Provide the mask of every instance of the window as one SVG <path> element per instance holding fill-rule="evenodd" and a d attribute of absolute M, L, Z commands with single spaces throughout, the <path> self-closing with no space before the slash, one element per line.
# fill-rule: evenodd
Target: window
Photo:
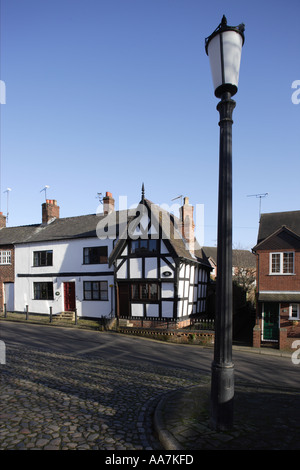
<path fill-rule="evenodd" d="M 278 253 L 279 254 L 274 253 L 273 255 L 272 253 L 272 267 L 271 272 L 274 273 L 280 273 L 280 254 Z"/>
<path fill-rule="evenodd" d="M 158 284 L 154 283 L 135 283 L 137 284 L 132 284 L 131 289 L 132 300 L 158 300 Z"/>
<path fill-rule="evenodd" d="M 298 320 L 300 317 L 300 313 L 299 304 L 293 303 L 294 304 L 290 304 L 289 309 L 289 318 L 292 320 Z"/>
<path fill-rule="evenodd" d="M 0 251 L 0 264 L 3 265 L 11 264 L 11 250 L 6 250 L 8 251 Z"/>
<path fill-rule="evenodd" d="M 293 273 L 294 271 L 294 253 L 283 253 L 283 273 Z"/>
<path fill-rule="evenodd" d="M 37 251 L 33 252 L 33 266 L 37 267 L 38 266 L 52 266 L 53 262 L 53 251 L 51 250 L 46 250 L 42 251 Z"/>
<path fill-rule="evenodd" d="M 157 252 L 157 240 L 149 239 L 139 239 L 135 240 L 131 240 L 131 253 L 153 253 Z"/>
<path fill-rule="evenodd" d="M 83 249 L 83 264 L 100 264 L 107 263 L 108 259 L 108 251 L 107 246 L 103 246 L 105 247 L 88 247 Z"/>
<path fill-rule="evenodd" d="M 271 253 L 271 258 L 270 262 L 271 268 L 270 273 L 273 274 L 294 274 L 294 253 L 292 252 L 285 252 L 281 253 Z"/>
<path fill-rule="evenodd" d="M 50 282 L 35 282 L 34 285 L 34 300 L 53 300 L 53 284 Z"/>
<path fill-rule="evenodd" d="M 108 300 L 108 282 L 106 281 L 84 281 L 83 286 L 84 284 L 84 300 Z"/>

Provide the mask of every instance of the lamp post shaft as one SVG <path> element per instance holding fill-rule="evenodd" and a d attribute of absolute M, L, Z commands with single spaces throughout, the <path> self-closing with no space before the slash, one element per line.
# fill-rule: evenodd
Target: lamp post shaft
<path fill-rule="evenodd" d="M 214 358 L 212 365 L 211 388 L 211 425 L 218 430 L 230 429 L 233 423 L 234 379 L 234 366 L 232 362 L 232 123 L 232 114 L 236 103 L 231 98 L 231 94 L 227 92 L 222 95 L 217 107 L 220 116 L 219 181 L 218 223 L 217 281 Z"/>

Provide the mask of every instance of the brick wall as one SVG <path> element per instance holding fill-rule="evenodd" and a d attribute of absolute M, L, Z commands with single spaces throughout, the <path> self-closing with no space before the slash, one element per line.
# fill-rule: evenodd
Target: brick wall
<path fill-rule="evenodd" d="M 263 251 L 259 253 L 259 291 L 300 291 L 300 252 L 298 251 L 295 252 L 295 261 L 294 269 L 295 275 L 270 275 L 270 251 Z M 284 252 L 288 250 L 276 250 L 276 252 Z M 275 250 L 271 251 L 275 253 Z"/>
<path fill-rule="evenodd" d="M 182 320 L 177 319 L 176 321 L 166 321 L 162 319 L 132 319 L 124 320 L 120 319 L 120 325 L 127 325 L 136 328 L 152 328 L 173 329 L 171 330 L 188 327 L 191 323 L 190 318 Z"/>
<path fill-rule="evenodd" d="M 300 339 L 300 321 L 294 320 L 289 319 L 289 303 L 281 303 L 280 306 L 280 349 L 290 349 L 292 344 L 295 340 Z"/>
<path fill-rule="evenodd" d="M 0 265 L 0 310 L 3 311 L 4 307 L 4 285 L 2 285 L 6 282 L 14 282 L 14 247 L 11 245 L 5 245 L 1 246 L 1 251 L 6 251 L 10 250 L 11 252 L 11 264 L 7 265 Z"/>
<path fill-rule="evenodd" d="M 47 223 L 54 218 L 59 218 L 59 215 L 60 209 L 58 205 L 56 200 L 51 200 L 47 199 L 45 203 L 42 204 L 42 223 L 45 224 Z"/>

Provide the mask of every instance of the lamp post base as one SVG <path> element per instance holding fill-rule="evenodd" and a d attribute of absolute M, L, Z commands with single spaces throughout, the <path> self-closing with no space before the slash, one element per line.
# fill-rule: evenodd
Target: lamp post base
<path fill-rule="evenodd" d="M 221 364 L 212 363 L 211 386 L 211 410 L 210 425 L 214 430 L 221 431 L 230 430 L 233 426 L 233 417 L 234 395 L 234 364 L 227 365 Z"/>

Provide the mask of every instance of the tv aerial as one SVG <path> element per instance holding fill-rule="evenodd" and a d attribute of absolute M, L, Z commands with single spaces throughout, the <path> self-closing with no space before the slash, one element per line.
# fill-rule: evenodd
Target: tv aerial
<path fill-rule="evenodd" d="M 263 193 L 259 194 L 255 194 L 246 196 L 249 197 L 254 197 L 259 198 L 259 219 L 260 221 L 261 211 L 261 199 L 268 196 L 268 193 Z"/>
<path fill-rule="evenodd" d="M 181 200 L 181 207 L 182 205 L 182 201 L 183 195 L 180 195 L 172 199 L 172 201 L 179 199 Z"/>
<path fill-rule="evenodd" d="M 6 223 L 8 223 L 9 209 L 9 193 L 11 190 L 11 188 L 7 188 L 4 192 L 5 193 L 7 193 L 7 212 L 6 219 Z"/>
<path fill-rule="evenodd" d="M 49 185 L 44 185 L 46 186 L 42 189 L 41 190 L 40 192 L 45 191 L 45 201 L 47 201 L 47 189 L 51 188 L 50 187 Z"/>
<path fill-rule="evenodd" d="M 98 192 L 96 197 L 99 201 L 102 205 L 103 203 L 103 196 L 101 192 Z"/>

